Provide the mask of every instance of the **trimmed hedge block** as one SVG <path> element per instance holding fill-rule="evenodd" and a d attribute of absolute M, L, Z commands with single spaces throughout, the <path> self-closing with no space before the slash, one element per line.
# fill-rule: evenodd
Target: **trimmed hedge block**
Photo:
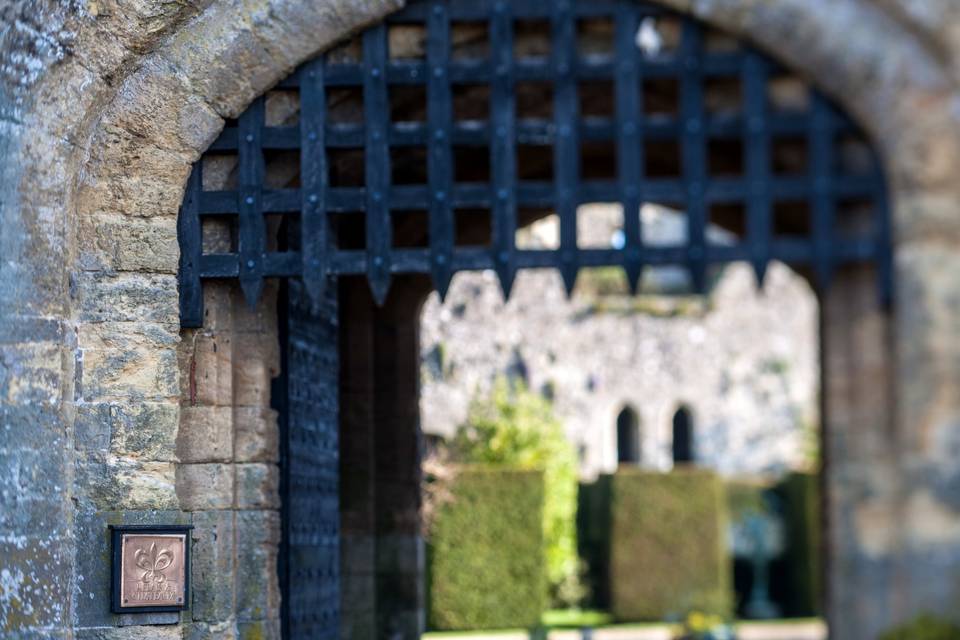
<path fill-rule="evenodd" d="M 610 568 L 612 611 L 617 620 L 630 621 L 671 619 L 695 610 L 705 613 L 729 614 L 732 601 L 732 564 L 726 539 L 727 521 L 726 499 L 722 482 L 712 471 L 692 469 L 679 469 L 667 474 L 621 469 L 613 476 L 611 506 L 611 564 Z"/>
<path fill-rule="evenodd" d="M 547 587 L 542 513 L 544 498 L 543 474 L 538 471 L 508 470 L 469 466 L 459 469 L 451 488 L 453 499 L 439 509 L 432 530 L 429 543 L 428 596 L 429 626 L 438 630 L 463 630 L 537 626 L 546 607 Z"/>

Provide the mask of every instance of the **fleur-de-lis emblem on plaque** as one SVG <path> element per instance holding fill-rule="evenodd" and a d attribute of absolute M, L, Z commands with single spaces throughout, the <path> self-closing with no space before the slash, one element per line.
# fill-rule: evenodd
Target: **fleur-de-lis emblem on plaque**
<path fill-rule="evenodd" d="M 170 566 L 174 559 L 172 550 L 166 549 L 158 550 L 155 542 L 150 545 L 149 550 L 143 548 L 137 549 L 134 555 L 136 566 L 145 572 L 141 575 L 141 582 L 153 582 L 159 584 L 166 582 L 166 576 L 162 572 Z"/>

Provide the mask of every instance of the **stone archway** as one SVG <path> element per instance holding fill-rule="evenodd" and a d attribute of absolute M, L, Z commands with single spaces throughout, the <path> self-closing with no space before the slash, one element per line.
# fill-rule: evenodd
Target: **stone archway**
<path fill-rule="evenodd" d="M 7 385 L 6 415 L 21 426 L 15 452 L 55 436 L 45 480 L 36 482 L 25 512 L 39 514 L 11 556 L 68 584 L 98 584 L 78 550 L 97 543 L 106 518 L 135 519 L 197 509 L 195 517 L 227 528 L 236 525 L 235 473 L 265 470 L 219 461 L 191 471 L 178 462 L 177 443 L 191 383 L 177 365 L 175 216 L 190 164 L 211 141 L 223 123 L 299 63 L 334 41 L 395 8 L 391 3 L 324 2 L 313 5 L 278 1 L 267 6 L 142 4 L 136 9 L 29 7 L 46 47 L 38 50 L 29 36 L 12 44 L 33 56 L 35 71 L 18 84 L 5 82 L 8 161 L 1 179 L 6 191 L 17 195 L 4 209 L 4 244 L 13 261 L 0 277 L 5 293 L 5 363 L 18 377 Z M 839 637 L 857 637 L 919 608 L 948 608 L 956 594 L 928 576 L 945 574 L 960 556 L 952 537 L 959 521 L 951 490 L 960 482 L 950 453 L 958 414 L 955 324 L 949 303 L 955 296 L 960 220 L 954 214 L 960 199 L 953 177 L 960 166 L 954 111 L 958 74 L 945 19 L 929 23 L 894 0 L 829 3 L 782 0 L 757 5 L 746 0 L 704 3 L 669 2 L 756 42 L 797 70 L 804 70 L 855 114 L 880 144 L 891 174 L 896 228 L 897 292 L 896 326 L 877 310 L 858 273 L 845 274 L 823 306 L 827 403 L 832 418 L 826 455 L 852 463 L 843 487 L 858 508 L 835 514 L 838 547 L 851 560 L 832 569 L 850 580 L 851 589 L 831 596 L 846 615 L 835 619 Z M 104 626 L 103 615 L 66 592 L 33 600 L 24 626 L 39 629 Z M 197 340 L 224 392 L 233 394 L 233 382 L 250 380 L 237 357 Z M 210 591 L 198 625 L 257 624 L 248 614 L 239 616 Z M 256 414 L 256 403 L 236 414 L 231 403 L 215 405 L 234 426 L 240 414 Z M 264 352 L 245 350 L 260 369 L 270 359 Z M 50 512 L 61 516 L 52 532 L 41 526 Z M 200 481 L 224 490 L 220 493 L 193 492 Z M 243 312 L 226 304 L 224 322 Z M 269 482 L 263 499 L 254 496 L 252 504 L 269 504 Z M 225 555 L 216 567 L 232 572 Z"/>

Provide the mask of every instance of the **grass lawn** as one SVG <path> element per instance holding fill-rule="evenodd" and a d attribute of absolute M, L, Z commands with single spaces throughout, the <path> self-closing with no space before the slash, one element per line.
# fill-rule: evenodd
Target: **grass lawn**
<path fill-rule="evenodd" d="M 572 609 L 570 610 L 551 610 L 544 613 L 542 620 L 543 626 L 548 629 L 579 629 L 584 627 L 626 629 L 648 629 L 664 627 L 667 623 L 657 622 L 618 624 L 614 624 L 612 616 L 605 611 Z M 516 636 L 529 633 L 528 629 L 515 628 L 509 629 L 462 631 L 433 631 L 426 633 L 422 636 L 423 640 L 435 640 L 454 639 L 460 637 L 475 637 L 480 636 L 494 638 L 498 636 Z"/>
<path fill-rule="evenodd" d="M 592 610 L 552 610 L 545 613 L 542 620 L 543 626 L 549 629 L 578 629 L 584 627 L 591 627 L 595 629 L 610 629 L 619 630 L 664 628 L 672 625 L 666 622 L 624 623 L 613 623 L 612 618 L 607 612 Z M 499 636 L 510 637 L 526 636 L 530 631 L 526 629 L 517 628 L 513 629 L 429 632 L 422 636 L 424 640 L 436 640 L 455 639 L 459 637 L 488 637 L 494 639 Z M 754 627 L 809 625 L 821 623 L 821 618 L 799 618 L 797 619 L 782 619 L 762 621 L 738 621 L 735 626 L 739 629 L 747 629 Z"/>
<path fill-rule="evenodd" d="M 805 618 L 788 618 L 765 620 L 739 620 L 734 624 L 738 627 L 761 626 L 781 626 L 802 625 L 822 623 L 823 619 L 818 617 L 809 617 Z"/>
<path fill-rule="evenodd" d="M 453 631 L 430 631 L 425 633 L 421 636 L 422 640 L 438 640 L 450 638 L 483 636 L 493 638 L 497 636 L 514 636 L 520 634 L 526 634 L 529 630 L 517 628 L 517 629 L 481 630 Z"/>
<path fill-rule="evenodd" d="M 581 609 L 562 609 L 558 610 L 549 610 L 543 614 L 542 622 L 545 627 L 552 628 L 570 628 L 599 627 L 606 626 L 612 623 L 612 617 L 608 612 L 595 610 Z"/>

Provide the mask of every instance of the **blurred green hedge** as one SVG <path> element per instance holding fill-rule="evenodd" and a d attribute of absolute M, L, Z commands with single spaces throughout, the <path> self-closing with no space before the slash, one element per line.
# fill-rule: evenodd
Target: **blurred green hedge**
<path fill-rule="evenodd" d="M 731 521 L 735 523 L 755 514 L 763 514 L 769 512 L 769 507 L 764 498 L 765 493 L 770 489 L 771 484 L 766 481 L 738 478 L 724 480 L 726 500 Z"/>
<path fill-rule="evenodd" d="M 714 472 L 690 468 L 676 470 L 668 474 L 621 469 L 612 477 L 610 578 L 612 611 L 616 619 L 626 621 L 670 619 L 685 615 L 689 610 L 730 616 L 732 603 L 732 563 L 726 539 L 728 519 L 724 485 Z"/>
<path fill-rule="evenodd" d="M 452 499 L 438 509 L 431 533 L 428 548 L 428 612 L 430 628 L 440 630 L 493 629 L 511 627 L 532 627 L 537 626 L 546 607 L 547 587 L 542 517 L 544 498 L 543 473 L 539 471 L 496 469 L 470 465 L 459 469 L 451 487 Z"/>
<path fill-rule="evenodd" d="M 523 383 L 500 377 L 489 393 L 472 398 L 466 422 L 458 428 L 450 448 L 456 462 L 519 469 L 540 469 L 544 475 L 543 523 L 546 572 L 553 607 L 576 606 L 582 597 L 579 581 L 576 530 L 577 489 L 577 460 L 575 451 L 551 403 L 540 394 L 530 391 Z"/>

